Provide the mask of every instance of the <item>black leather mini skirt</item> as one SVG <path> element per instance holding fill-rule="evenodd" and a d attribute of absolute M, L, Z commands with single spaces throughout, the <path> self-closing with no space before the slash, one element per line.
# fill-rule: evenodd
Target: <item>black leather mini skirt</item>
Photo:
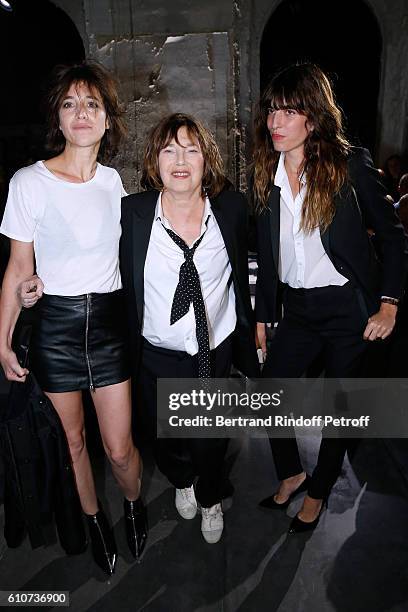
<path fill-rule="evenodd" d="M 95 293 L 77 296 L 64 296 L 44 295 L 38 302 L 38 320 L 34 326 L 30 347 L 30 365 L 43 391 L 54 392 L 64 392 L 97 388 L 122 382 L 130 377 L 130 367 L 125 324 L 126 318 L 123 300 L 123 292 L 121 290 L 110 293 L 99 294 Z"/>

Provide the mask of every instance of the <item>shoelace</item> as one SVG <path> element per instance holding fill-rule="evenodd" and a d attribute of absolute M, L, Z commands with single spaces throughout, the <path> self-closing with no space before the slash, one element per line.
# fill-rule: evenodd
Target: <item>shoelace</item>
<path fill-rule="evenodd" d="M 201 508 L 202 513 L 206 519 L 209 519 L 211 524 L 211 521 L 223 513 L 222 512 L 221 507 L 218 505 L 213 508 Z"/>
<path fill-rule="evenodd" d="M 194 490 L 190 488 L 183 488 L 185 489 L 181 489 L 182 494 L 185 499 L 191 503 L 195 503 L 195 499 Z"/>
<path fill-rule="evenodd" d="M 215 529 L 213 528 L 220 529 L 222 525 L 219 520 L 222 518 L 222 512 L 220 507 L 218 510 L 212 510 L 212 512 L 210 508 L 201 508 L 201 511 L 206 521 L 208 521 L 208 525 L 209 529 Z"/>

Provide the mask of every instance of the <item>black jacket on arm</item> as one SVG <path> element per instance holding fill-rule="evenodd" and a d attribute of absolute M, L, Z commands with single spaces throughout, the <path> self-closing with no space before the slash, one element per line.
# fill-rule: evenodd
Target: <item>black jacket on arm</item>
<path fill-rule="evenodd" d="M 333 220 L 325 232 L 321 234 L 321 239 L 326 252 L 337 271 L 350 280 L 361 296 L 369 317 L 379 310 L 381 296 L 400 298 L 403 292 L 408 260 L 407 242 L 403 229 L 393 208 L 386 198 L 386 191 L 381 181 L 379 173 L 373 165 L 369 152 L 365 149 L 353 148 L 348 161 L 349 181 L 335 198 L 336 211 Z M 260 322 L 274 322 L 280 318 L 278 300 L 280 282 L 278 275 L 280 235 L 280 187 L 272 186 L 267 206 L 257 218 L 258 273 L 255 304 L 256 320 Z M 382 263 L 378 259 L 367 233 L 367 228 L 373 229 L 382 254 Z"/>
<path fill-rule="evenodd" d="M 250 300 L 248 270 L 247 225 L 247 205 L 245 197 L 239 193 L 231 191 L 224 191 L 210 200 L 211 208 L 222 234 L 232 269 L 232 280 L 234 287 L 236 303 L 237 324 L 233 336 L 233 363 L 236 368 L 247 376 L 254 377 L 259 374 L 259 369 L 254 336 L 254 318 Z M 130 345 L 133 368 L 133 376 L 137 377 L 140 363 L 142 340 L 141 334 L 144 305 L 144 268 L 159 191 L 152 190 L 127 196 L 122 199 L 122 233 L 120 245 L 120 266 L 127 307 L 130 335 Z"/>
<path fill-rule="evenodd" d="M 16 382 L 12 383 L 8 401 L 0 413 L 0 454 L 3 458 L 5 469 L 4 534 L 8 547 L 18 547 L 27 531 L 33 548 L 54 542 L 54 520 L 56 525 L 61 545 L 68 554 L 78 554 L 86 548 L 86 537 L 82 517 L 82 513 L 74 476 L 71 459 L 65 433 L 57 413 L 49 400 L 40 389 L 31 372 L 24 383 Z"/>

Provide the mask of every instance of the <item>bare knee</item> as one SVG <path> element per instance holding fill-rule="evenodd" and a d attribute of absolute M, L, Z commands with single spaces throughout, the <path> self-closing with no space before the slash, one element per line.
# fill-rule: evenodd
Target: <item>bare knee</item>
<path fill-rule="evenodd" d="M 107 448 L 106 450 L 108 458 L 112 466 L 124 471 L 127 470 L 135 452 L 135 449 L 132 443 L 128 443 L 122 447 L 112 448 Z"/>
<path fill-rule="evenodd" d="M 86 450 L 86 446 L 85 433 L 84 431 L 80 431 L 75 434 L 68 435 L 68 443 L 71 456 L 72 460 L 74 463 L 78 461 Z"/>

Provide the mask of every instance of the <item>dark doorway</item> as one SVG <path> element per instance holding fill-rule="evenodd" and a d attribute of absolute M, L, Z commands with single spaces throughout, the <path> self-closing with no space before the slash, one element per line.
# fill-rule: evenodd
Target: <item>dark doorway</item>
<path fill-rule="evenodd" d="M 347 132 L 353 143 L 365 145 L 375 154 L 377 127 L 377 108 L 380 80 L 382 41 L 381 33 L 376 19 L 368 5 L 360 0 L 342 0 L 329 2 L 325 0 L 284 0 L 273 13 L 265 27 L 261 43 L 260 56 L 260 78 L 262 91 L 270 77 L 278 68 L 297 61 L 311 61 L 320 65 L 329 75 L 333 83 L 337 99 L 345 114 Z"/>
<path fill-rule="evenodd" d="M 0 132 L 0 164 L 2 168 L 3 180 L 7 181 L 15 170 L 44 156 L 44 119 L 41 108 L 41 99 L 50 71 L 56 64 L 82 60 L 85 56 L 83 42 L 74 24 L 63 11 L 47 0 L 9 0 L 12 11 L 3 10 L 0 6 L 0 55 L 1 61 Z"/>

